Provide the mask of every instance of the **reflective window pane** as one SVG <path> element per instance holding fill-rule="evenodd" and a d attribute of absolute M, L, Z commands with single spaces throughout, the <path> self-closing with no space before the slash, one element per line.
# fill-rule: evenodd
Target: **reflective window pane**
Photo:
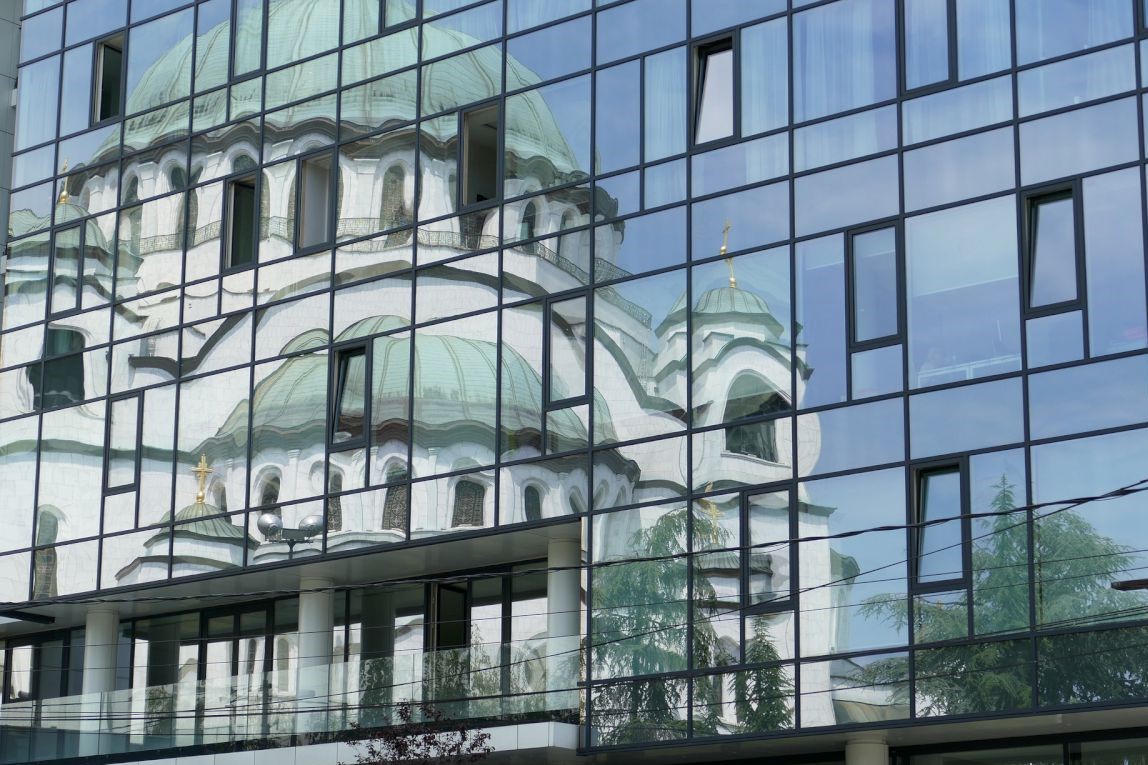
<path fill-rule="evenodd" d="M 899 326 L 896 228 L 885 228 L 852 236 L 852 294 L 854 337 L 855 342 L 864 342 L 897 333 Z"/>
<path fill-rule="evenodd" d="M 949 37 L 948 0 L 904 0 L 905 73 L 905 86 L 909 90 L 949 79 Z"/>
<path fill-rule="evenodd" d="M 733 48 L 727 48 L 723 50 L 699 51 L 697 64 L 696 121 L 694 139 L 696 143 L 703 143 L 732 135 L 734 110 L 733 95 Z"/>
<path fill-rule="evenodd" d="M 1034 201 L 1030 208 L 1031 270 L 1029 289 L 1030 293 L 1029 301 L 1032 308 L 1072 300 L 1077 297 L 1077 273 L 1076 230 L 1073 198 L 1068 196 Z"/>
<path fill-rule="evenodd" d="M 963 574 L 961 535 L 960 525 L 956 523 L 943 523 L 948 519 L 957 519 L 961 514 L 961 472 L 957 469 L 944 469 L 918 473 L 918 521 L 921 525 L 917 532 L 918 548 L 915 552 L 918 583 L 949 580 L 958 578 Z"/>
<path fill-rule="evenodd" d="M 1016 0 L 1017 54 L 1018 63 L 1024 64 L 1097 46 L 1132 34 L 1132 4 L 1121 0 Z"/>

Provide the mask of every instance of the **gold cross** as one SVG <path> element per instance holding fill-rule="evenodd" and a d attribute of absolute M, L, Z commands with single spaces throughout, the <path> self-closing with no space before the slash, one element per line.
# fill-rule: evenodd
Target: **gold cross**
<path fill-rule="evenodd" d="M 719 251 L 720 256 L 726 256 L 728 241 L 728 234 L 731 228 L 731 223 L 726 219 L 723 231 L 723 235 L 722 244 Z M 726 262 L 730 274 L 729 279 L 729 284 L 732 289 L 737 287 L 736 279 L 734 272 L 732 258 L 726 257 Z"/>
<path fill-rule="evenodd" d="M 214 471 L 208 467 L 205 454 L 201 454 L 198 465 L 190 471 L 197 475 L 198 483 L 198 490 L 196 498 L 196 503 L 203 503 L 205 500 L 206 477 Z"/>

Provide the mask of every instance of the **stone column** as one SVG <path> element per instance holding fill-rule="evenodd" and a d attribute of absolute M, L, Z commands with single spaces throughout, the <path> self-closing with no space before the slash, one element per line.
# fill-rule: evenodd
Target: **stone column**
<path fill-rule="evenodd" d="M 552 692 L 547 695 L 546 709 L 568 709 L 572 703 L 576 704 L 577 696 L 574 688 L 578 679 L 578 649 L 581 630 L 581 570 L 582 553 L 580 540 L 553 539 L 549 541 L 547 561 L 548 572 L 547 591 L 547 643 L 545 652 L 547 656 L 547 690 Z"/>
<path fill-rule="evenodd" d="M 110 730 L 104 722 L 111 710 L 103 694 L 115 690 L 116 663 L 119 633 L 119 622 L 117 609 L 109 606 L 94 606 L 87 611 L 85 627 L 84 665 L 82 679 L 83 700 L 80 706 L 81 719 L 76 727 L 80 736 L 79 752 L 83 754 L 93 754 L 100 751 L 99 737 Z"/>
<path fill-rule="evenodd" d="M 845 758 L 846 765 L 888 765 L 889 759 L 888 746 L 884 736 L 880 734 L 871 734 L 869 735 L 859 735 L 848 739 L 846 743 Z"/>
<path fill-rule="evenodd" d="M 322 590 L 317 592 L 301 592 L 299 599 L 298 626 L 299 646 L 297 697 L 300 710 L 311 708 L 313 713 L 298 715 L 298 730 L 303 731 L 325 730 L 326 712 L 331 700 L 328 696 L 330 666 L 333 643 L 334 615 L 334 600 L 331 580 L 323 578 L 303 577 L 300 584 L 302 590 Z"/>

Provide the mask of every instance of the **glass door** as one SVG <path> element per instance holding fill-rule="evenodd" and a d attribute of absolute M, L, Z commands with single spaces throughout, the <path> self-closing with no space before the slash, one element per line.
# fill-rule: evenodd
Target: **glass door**
<path fill-rule="evenodd" d="M 270 606 L 262 606 L 255 609 L 235 609 L 205 612 L 202 617 L 199 668 L 200 693 L 198 714 L 200 739 L 202 743 L 230 740 L 237 736 L 265 734 L 268 693 L 268 673 L 271 669 Z"/>

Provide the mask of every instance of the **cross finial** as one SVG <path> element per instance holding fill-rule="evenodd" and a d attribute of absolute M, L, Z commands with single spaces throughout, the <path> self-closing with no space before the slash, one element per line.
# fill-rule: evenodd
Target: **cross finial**
<path fill-rule="evenodd" d="M 732 226 L 730 221 L 726 220 L 723 229 L 723 235 L 722 244 L 718 253 L 723 257 L 726 256 L 728 246 L 728 234 Z M 730 273 L 729 280 L 729 284 L 732 289 L 737 287 L 736 279 L 734 272 L 732 258 L 726 257 L 726 263 Z"/>
<path fill-rule="evenodd" d="M 196 503 L 203 503 L 205 500 L 205 492 L 207 476 L 213 472 L 207 463 L 205 454 L 201 454 L 198 465 L 190 471 L 197 475 L 198 485 L 198 490 L 196 498 Z"/>

